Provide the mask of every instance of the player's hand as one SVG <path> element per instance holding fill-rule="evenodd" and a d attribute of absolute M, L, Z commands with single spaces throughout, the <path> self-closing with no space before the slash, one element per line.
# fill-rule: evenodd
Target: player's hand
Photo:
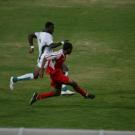
<path fill-rule="evenodd" d="M 39 77 L 42 78 L 43 78 L 44 74 L 44 69 L 40 69 L 39 73 Z"/>
<path fill-rule="evenodd" d="M 69 40 L 64 40 L 62 41 L 61 42 L 62 46 L 63 45 L 67 42 L 69 42 Z"/>
<path fill-rule="evenodd" d="M 34 52 L 34 48 L 30 48 L 29 51 L 30 54 Z"/>

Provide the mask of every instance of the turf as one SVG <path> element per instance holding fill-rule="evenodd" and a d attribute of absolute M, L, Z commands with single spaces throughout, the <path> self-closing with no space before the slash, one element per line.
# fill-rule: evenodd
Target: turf
<path fill-rule="evenodd" d="M 91 129 L 131 130 L 135 130 L 135 75 L 135 37 L 135 4 L 134 0 L 66 0 L 68 1 L 60 0 L 18 0 L 0 0 L 0 63 L 0 127 L 29 127 L 52 128 L 68 128 Z M 52 98 L 39 102 L 33 106 L 29 106 L 29 101 L 34 91 L 49 91 L 49 81 L 48 77 L 34 81 L 21 82 L 15 85 L 15 89 L 13 92 L 9 91 L 9 79 L 11 75 L 19 75 L 33 71 L 36 64 L 37 52 L 36 50 L 34 55 L 28 54 L 28 48 L 27 35 L 32 32 L 42 30 L 44 23 L 49 20 L 53 21 L 55 24 L 55 29 L 54 40 L 59 41 L 64 39 L 68 39 L 73 43 L 74 47 L 73 53 L 67 61 L 67 63 L 70 69 L 70 76 L 77 81 L 80 85 L 96 95 L 96 99 L 92 101 L 83 99 L 77 92 L 74 96 L 67 97 L 63 96 Z"/>

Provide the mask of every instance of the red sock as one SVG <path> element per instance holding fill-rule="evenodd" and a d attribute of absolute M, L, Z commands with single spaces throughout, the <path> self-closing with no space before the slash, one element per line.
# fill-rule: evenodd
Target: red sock
<path fill-rule="evenodd" d="M 78 87 L 77 86 L 74 90 L 81 94 L 81 95 L 85 97 L 87 93 L 87 91 L 82 88 Z"/>
<path fill-rule="evenodd" d="M 56 94 L 55 93 L 54 91 L 48 91 L 50 92 L 45 92 L 38 94 L 37 99 L 38 100 L 44 99 L 45 98 L 52 97 Z"/>

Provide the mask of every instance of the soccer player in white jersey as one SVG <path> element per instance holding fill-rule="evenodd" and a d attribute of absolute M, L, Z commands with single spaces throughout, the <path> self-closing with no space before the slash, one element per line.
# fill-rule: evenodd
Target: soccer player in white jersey
<path fill-rule="evenodd" d="M 56 43 L 53 42 L 53 35 L 52 37 L 54 30 L 54 24 L 51 22 L 47 22 L 45 25 L 45 30 L 44 28 L 43 32 L 37 32 L 30 34 L 29 33 L 28 40 L 30 46 L 29 53 L 33 53 L 34 51 L 33 39 L 36 38 L 38 43 L 39 56 L 38 57 L 37 63 L 37 67 L 34 72 L 35 73 L 30 73 L 16 77 L 17 76 L 11 76 L 10 81 L 10 89 L 13 90 L 14 88 L 14 84 L 18 82 L 19 81 L 25 80 L 29 80 L 38 79 L 39 73 L 41 67 L 41 63 L 42 63 L 41 57 L 43 53 L 46 55 L 48 55 L 52 53 L 53 52 L 53 48 L 55 48 L 59 46 L 64 44 L 64 41 Z M 62 90 L 61 94 L 64 95 L 71 95 L 75 93 L 73 92 L 69 90 L 68 90 L 66 85 L 64 85 L 62 86 Z M 64 71 L 65 75 L 68 75 L 68 69 L 66 65 L 64 63 L 63 65 L 63 73 Z"/>

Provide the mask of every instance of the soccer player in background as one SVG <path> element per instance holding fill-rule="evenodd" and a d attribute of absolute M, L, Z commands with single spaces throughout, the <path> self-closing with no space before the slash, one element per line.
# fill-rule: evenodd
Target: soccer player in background
<path fill-rule="evenodd" d="M 34 52 L 34 48 L 33 41 L 34 38 L 37 39 L 38 45 L 39 54 L 37 62 L 37 67 L 34 72 L 35 73 L 28 73 L 24 75 L 18 76 L 17 77 L 13 76 L 10 79 L 10 89 L 13 90 L 14 86 L 14 84 L 18 82 L 19 81 L 25 80 L 29 80 L 38 79 L 39 73 L 41 67 L 41 63 L 42 61 L 40 60 L 43 53 L 45 53 L 45 55 L 48 55 L 52 53 L 53 52 L 53 48 L 55 48 L 59 46 L 64 44 L 64 41 L 56 43 L 53 42 L 53 35 L 52 37 L 54 30 L 54 24 L 52 22 L 48 22 L 45 24 L 45 28 L 44 28 L 43 32 L 37 32 L 30 34 L 29 33 L 28 40 L 30 46 L 29 53 L 33 53 Z M 62 88 L 62 93 L 60 94 L 67 95 L 71 95 L 75 93 L 73 92 L 69 90 L 68 90 L 66 85 L 63 85 Z M 68 75 L 68 70 L 67 66 L 63 63 L 63 72 L 66 74 L 64 75 Z"/>
<path fill-rule="evenodd" d="M 67 76 L 66 77 L 62 70 L 62 66 L 65 60 L 67 55 L 71 54 L 72 50 L 72 44 L 68 42 L 65 42 L 62 49 L 56 52 L 53 52 L 52 54 L 45 57 L 44 58 L 42 62 L 42 65 L 40 71 L 40 76 L 42 79 L 44 72 L 44 68 L 45 62 L 47 65 L 46 69 L 46 73 L 50 75 L 52 90 L 48 92 L 44 92 L 40 93 L 35 92 L 32 97 L 30 101 L 30 103 L 31 105 L 37 101 L 48 98 L 48 97 L 59 96 L 61 92 L 62 83 L 63 84 L 72 86 L 75 91 L 81 94 L 84 98 L 89 99 L 94 99 L 95 97 L 95 95 L 91 94 L 86 90 L 80 87 L 75 81 L 71 79 Z"/>

